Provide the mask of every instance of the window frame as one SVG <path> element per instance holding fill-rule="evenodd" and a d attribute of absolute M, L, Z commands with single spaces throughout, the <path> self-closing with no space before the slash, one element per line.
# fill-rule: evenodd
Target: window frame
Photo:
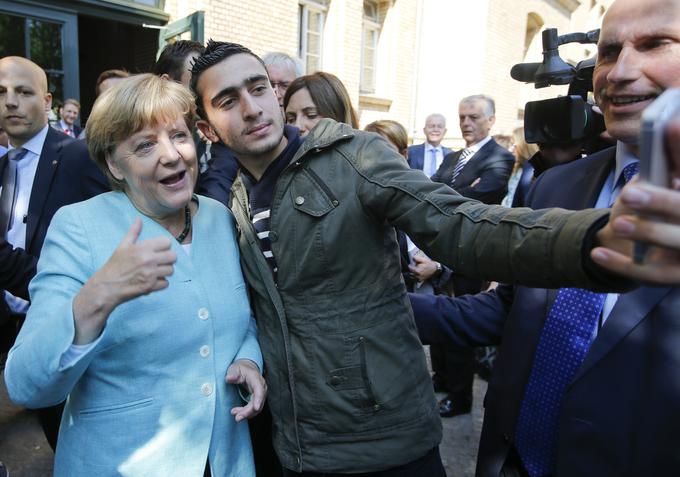
<path fill-rule="evenodd" d="M 324 28 L 329 4 L 329 0 L 299 0 L 299 15 L 298 26 L 299 30 L 298 53 L 298 57 L 302 64 L 304 74 L 309 74 L 323 69 L 323 58 Z M 308 34 L 311 32 L 318 35 L 319 39 L 318 46 L 318 53 L 310 53 L 308 50 Z M 320 28 L 318 32 L 314 31 L 309 28 L 309 22 L 310 12 L 320 15 Z M 317 66 L 315 71 L 310 71 L 308 61 L 310 57 L 317 57 Z"/>
<path fill-rule="evenodd" d="M 364 0 L 363 5 L 362 28 L 361 51 L 360 74 L 360 93 L 365 94 L 374 94 L 376 90 L 378 54 L 378 46 L 382 26 L 380 20 L 380 6 L 378 0 Z M 367 48 L 373 49 L 372 65 L 366 65 L 366 57 L 365 53 Z M 366 14 L 366 5 L 369 4 L 374 8 L 375 15 L 371 17 Z M 373 46 L 366 46 L 366 39 L 368 31 L 372 33 Z M 370 79 L 365 77 L 365 69 L 371 69 Z M 369 84 L 366 83 L 370 80 Z"/>
<path fill-rule="evenodd" d="M 61 25 L 62 82 L 63 94 L 64 98 L 55 98 L 63 100 L 67 98 L 80 99 L 80 80 L 79 73 L 77 15 L 54 7 L 44 7 L 25 4 L 10 1 L 0 0 L 0 14 L 12 15 Z"/>

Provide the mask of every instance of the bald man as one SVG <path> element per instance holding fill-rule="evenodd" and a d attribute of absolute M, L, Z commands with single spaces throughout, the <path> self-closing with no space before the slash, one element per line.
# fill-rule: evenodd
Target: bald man
<path fill-rule="evenodd" d="M 9 151 L 0 158 L 0 237 L 15 249 L 21 249 L 35 257 L 39 256 L 46 232 L 53 215 L 62 206 L 84 200 L 109 189 L 106 179 L 90 159 L 84 142 L 75 140 L 49 127 L 47 117 L 52 101 L 45 72 L 35 63 L 20 57 L 5 57 L 0 59 L 0 128 L 5 130 L 9 138 Z M 5 291 L 0 291 L 0 334 L 3 338 L 0 350 L 0 357 L 10 348 L 30 303 Z M 55 448 L 60 414 L 53 411 L 41 412 L 41 421 L 50 445 Z M 20 276 L 33 275 L 34 269 L 24 268 L 17 271 Z M 8 253 L 0 255 L 0 260 L 8 260 L 14 255 Z M 26 260 L 23 267 L 32 267 L 32 261 Z M 11 266 L 2 262 L 0 269 Z"/>

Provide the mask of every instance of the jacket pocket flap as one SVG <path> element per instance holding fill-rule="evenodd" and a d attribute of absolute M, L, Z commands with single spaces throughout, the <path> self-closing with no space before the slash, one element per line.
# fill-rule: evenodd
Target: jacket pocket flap
<path fill-rule="evenodd" d="M 364 387 L 364 383 L 361 366 L 350 366 L 348 367 L 339 368 L 331 370 L 327 377 L 326 382 L 330 387 L 336 390 L 358 389 Z"/>
<path fill-rule="evenodd" d="M 314 217 L 320 217 L 326 214 L 339 205 L 339 203 L 330 189 L 317 174 L 308 169 L 304 169 L 294 176 L 290 190 L 293 206 L 298 210 Z"/>

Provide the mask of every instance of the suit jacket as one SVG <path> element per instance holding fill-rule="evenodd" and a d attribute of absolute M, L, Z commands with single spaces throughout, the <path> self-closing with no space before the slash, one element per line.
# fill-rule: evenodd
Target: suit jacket
<path fill-rule="evenodd" d="M 680 386 L 677 377 L 680 364 L 679 288 L 643 286 L 621 295 L 566 391 L 560 414 L 556 477 L 657 476 L 674 475 L 680 466 Z M 557 290 L 501 285 L 496 291 L 452 300 L 441 297 L 411 296 L 421 337 L 426 342 L 444 342 L 473 345 L 501 344 L 485 400 L 485 416 L 478 456 L 477 477 L 496 477 L 500 476 L 513 443 L 518 415 L 537 345 L 548 313 L 557 294 Z M 614 163 L 614 149 L 609 149 L 583 159 L 548 170 L 540 176 L 528 198 L 528 205 L 535 208 L 560 206 L 569 209 L 581 209 L 594 206 L 602 186 Z"/>
<path fill-rule="evenodd" d="M 9 291 L 16 296 L 28 299 L 28 284 L 35 273 L 37 262 L 37 257 L 30 255 L 20 248 L 13 248 L 4 238 L 0 238 L 0 289 L 4 289 Z"/>
<path fill-rule="evenodd" d="M 415 145 L 408 147 L 408 156 L 407 161 L 410 167 L 413 169 L 423 170 L 424 165 L 425 143 Z M 447 154 L 451 153 L 451 149 L 442 146 L 442 151 L 444 158 Z"/>
<path fill-rule="evenodd" d="M 75 124 L 74 124 L 72 128 L 74 133 L 74 137 L 80 139 L 80 135 L 84 128 Z M 59 120 L 52 125 L 52 129 L 53 128 L 65 134 L 66 134 L 64 129 L 62 128 L 61 123 Z"/>
<path fill-rule="evenodd" d="M 528 161 L 522 166 L 522 170 L 519 182 L 515 190 L 512 203 L 512 207 L 524 207 L 526 200 L 526 198 L 533 183 L 534 173 L 534 168 Z"/>
<path fill-rule="evenodd" d="M 109 189 L 108 181 L 90 158 L 85 143 L 74 139 L 49 127 L 48 132 L 41 152 L 31 193 L 26 221 L 26 236 L 25 249 L 28 254 L 38 257 L 48 228 L 53 216 L 60 207 L 87 199 Z M 34 265 L 25 261 L 15 272 L 19 275 L 26 275 Z M 9 312 L 4 299 L 0 297 L 0 322 L 4 320 Z M 8 160 L 7 153 L 0 160 L 0 178 L 3 174 Z"/>
<path fill-rule="evenodd" d="M 446 155 L 440 167 L 431 179 L 435 181 L 447 184 L 463 196 L 475 199 L 488 204 L 500 204 L 507 193 L 507 184 L 513 168 L 514 158 L 510 152 L 501 146 L 500 147 L 493 138 L 471 157 L 454 182 L 450 181 L 463 149 Z"/>
<path fill-rule="evenodd" d="M 31 289 L 33 301 L 16 342 L 8 356 L 5 378 L 10 399 L 28 408 L 55 405 L 67 397 L 56 451 L 54 473 L 55 477 L 105 476 L 202 476 L 208 456 L 214 477 L 254 477 L 254 468 L 247 421 L 236 423 L 229 410 L 243 404 L 236 385 L 229 385 L 224 380 L 228 366 L 237 359 L 251 359 L 262 369 L 262 359 L 240 264 L 233 218 L 222 204 L 199 195 L 199 209 L 193 220 L 191 252 L 185 251 L 162 225 L 139 213 L 123 192 L 111 192 L 62 208 L 54 217 Z M 166 289 L 136 298 L 115 307 L 95 345 L 74 362 L 62 363 L 62 356 L 74 340 L 72 301 L 84 282 L 106 263 L 136 218 L 141 216 L 143 224 L 139 242 L 160 236 L 168 237 L 178 258 Z"/>

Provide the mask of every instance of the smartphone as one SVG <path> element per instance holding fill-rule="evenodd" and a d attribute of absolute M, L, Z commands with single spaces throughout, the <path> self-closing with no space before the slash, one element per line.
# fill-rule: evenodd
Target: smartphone
<path fill-rule="evenodd" d="M 641 127 L 639 143 L 640 177 L 651 184 L 663 187 L 671 187 L 672 174 L 670 168 L 670 162 L 667 156 L 664 138 L 667 125 L 673 119 L 680 116 L 680 89 L 668 89 L 663 93 L 649 106 L 643 112 L 641 120 Z M 636 243 L 634 254 L 634 261 L 642 264 L 647 248 L 647 244 Z"/>

